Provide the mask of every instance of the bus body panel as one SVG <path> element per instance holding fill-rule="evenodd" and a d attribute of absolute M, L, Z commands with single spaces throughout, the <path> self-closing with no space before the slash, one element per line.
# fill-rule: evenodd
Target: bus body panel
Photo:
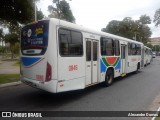
<path fill-rule="evenodd" d="M 46 57 L 48 62 L 52 67 L 52 80 L 58 80 L 58 70 L 57 72 L 58 68 L 58 60 L 57 62 L 58 56 L 58 45 L 57 41 L 58 43 L 57 38 L 57 27 L 58 21 L 54 20 L 51 21 L 50 19 L 49 34 L 49 39 L 48 46 L 46 54 Z"/>
<path fill-rule="evenodd" d="M 128 56 L 128 61 L 127 66 L 128 66 L 127 70 L 128 68 L 127 73 L 133 72 L 137 70 L 137 66 L 139 62 L 140 64 L 141 60 L 141 55 L 137 56 L 138 55 L 134 56 Z"/>
<path fill-rule="evenodd" d="M 57 85 L 57 49 L 56 32 L 57 34 L 55 27 L 56 29 L 56 21 L 49 21 L 48 43 L 46 51 L 43 55 L 22 55 L 22 51 L 21 54 L 21 73 L 22 75 L 21 80 L 25 83 L 37 88 L 43 89 L 47 91 L 56 93 Z M 46 78 L 47 70 L 47 65 L 48 63 L 51 67 L 51 76 L 50 81 L 45 82 Z M 39 30 L 40 32 L 40 26 L 38 26 L 38 27 L 32 30 L 32 34 L 34 34 L 33 32 L 37 30 L 37 31 Z M 36 26 L 36 23 L 33 24 Z M 43 33 L 46 34 L 48 33 Z M 34 39 L 36 39 L 35 37 Z M 38 22 L 37 23 L 38 25 Z"/>
<path fill-rule="evenodd" d="M 106 57 L 102 56 L 100 62 L 100 76 L 101 78 L 100 82 L 103 82 L 105 79 L 105 75 L 107 71 L 109 68 L 113 68 L 114 72 L 114 77 L 117 77 L 121 75 L 121 60 L 120 56 L 108 56 Z"/>
<path fill-rule="evenodd" d="M 99 35 L 93 34 L 86 31 L 81 32 L 83 33 L 84 49 L 84 55 L 85 59 L 84 57 L 85 63 L 85 86 L 87 87 L 100 82 L 100 76 L 99 72 L 100 70 L 99 66 L 100 66 L 99 62 L 100 56 L 100 46 L 99 48 L 100 44 L 99 41 L 100 37 Z"/>
<path fill-rule="evenodd" d="M 79 78 L 78 78 L 67 80 L 58 81 L 57 86 L 57 92 L 61 92 L 74 90 L 83 89 L 85 88 L 85 77 L 81 77 Z"/>
<path fill-rule="evenodd" d="M 22 60 L 21 69 L 22 81 L 28 85 L 54 93 L 68 91 L 72 90 L 83 89 L 88 86 L 99 83 L 105 81 L 106 73 L 108 69 L 112 68 L 114 73 L 114 78 L 120 76 L 124 73 L 129 73 L 137 70 L 137 66 L 140 62 L 141 67 L 141 64 L 142 59 L 141 55 L 128 55 L 128 43 L 134 43 L 143 46 L 143 44 L 139 42 L 130 40 L 125 38 L 113 35 L 106 33 L 93 31 L 71 23 L 65 21 L 54 19 L 50 19 L 49 22 L 48 43 L 47 48 L 45 54 L 41 55 L 34 55 L 30 56 L 21 54 L 21 62 Z M 82 33 L 83 45 L 83 54 L 79 56 L 65 56 L 61 55 L 60 51 L 59 30 L 62 28 L 72 31 L 77 31 Z M 110 38 L 114 40 L 119 40 L 120 49 L 120 55 L 118 56 L 112 55 L 114 56 L 101 56 L 101 46 L 100 42 L 101 38 L 102 37 Z M 93 76 L 94 71 L 95 73 L 96 79 L 92 80 L 88 80 L 87 76 L 88 74 L 87 70 L 86 51 L 87 50 L 86 45 L 86 40 L 90 40 L 92 45 L 96 41 L 98 46 L 97 52 L 98 56 L 96 62 L 91 61 L 91 66 L 89 74 L 91 74 L 91 79 Z M 51 79 L 48 81 L 46 81 L 48 66 L 51 74 Z M 122 45 L 124 47 L 125 59 L 122 60 L 122 53 L 121 49 Z M 97 68 L 92 67 L 96 63 Z M 36 31 L 41 32 L 39 29 Z M 36 53 L 39 50 L 35 50 Z M 31 64 L 33 61 L 33 65 Z M 87 81 L 91 81 L 90 83 Z"/>
<path fill-rule="evenodd" d="M 144 47 L 144 64 L 145 66 L 149 64 L 150 64 L 152 57 L 152 51 L 149 47 L 145 46 Z"/>
<path fill-rule="evenodd" d="M 65 80 L 70 80 L 79 78 L 84 77 L 85 77 L 85 64 L 84 57 L 74 57 L 68 58 L 70 57 L 59 57 L 58 60 L 59 61 L 58 64 L 58 81 Z"/>
<path fill-rule="evenodd" d="M 57 93 L 57 80 L 52 80 L 48 82 L 44 82 L 46 83 L 39 81 L 33 80 L 22 76 L 21 79 L 22 82 L 32 87 L 40 89 L 53 93 Z"/>
<path fill-rule="evenodd" d="M 46 71 L 45 73 L 46 69 L 46 59 L 43 55 L 43 57 L 41 56 L 37 57 L 36 55 L 36 57 L 30 56 L 24 56 L 22 57 L 21 58 L 21 63 L 22 61 L 21 69 L 24 77 L 34 80 L 40 81 L 44 81 L 45 79 Z"/>
<path fill-rule="evenodd" d="M 49 21 L 45 20 L 46 21 L 41 21 L 33 23 L 34 24 L 29 24 L 22 28 L 21 35 L 21 71 L 22 77 L 24 77 L 33 80 L 41 81 L 45 81 L 46 77 L 46 69 L 47 59 L 45 54 L 46 54 L 48 43 L 49 25 Z"/>

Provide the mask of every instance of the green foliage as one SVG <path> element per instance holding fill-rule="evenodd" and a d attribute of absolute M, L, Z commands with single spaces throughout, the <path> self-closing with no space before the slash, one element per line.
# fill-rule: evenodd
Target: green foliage
<path fill-rule="evenodd" d="M 11 59 L 13 59 L 15 54 L 18 54 L 19 50 L 19 44 L 18 35 L 15 33 L 10 34 L 10 33 L 6 35 L 5 36 L 5 41 L 6 43 L 10 43 L 10 47 L 9 45 L 11 54 Z"/>
<path fill-rule="evenodd" d="M 4 35 L 3 30 L 3 28 L 0 28 L 0 42 L 3 42 Z M 1 48 L 0 47 L 0 49 L 1 49 Z"/>
<path fill-rule="evenodd" d="M 0 54 L 3 54 L 5 51 L 5 47 L 4 46 L 0 46 Z"/>
<path fill-rule="evenodd" d="M 3 30 L 4 29 L 0 28 L 0 39 L 3 35 Z"/>
<path fill-rule="evenodd" d="M 160 45 L 154 45 L 152 49 L 154 50 L 152 51 L 160 52 Z"/>
<path fill-rule="evenodd" d="M 152 44 L 148 43 L 147 42 L 146 46 L 152 49 L 153 49 L 154 46 Z"/>
<path fill-rule="evenodd" d="M 149 16 L 145 15 L 141 15 L 139 21 L 140 22 L 143 24 L 151 24 L 151 20 Z"/>
<path fill-rule="evenodd" d="M 113 34 L 124 37 L 131 39 L 135 39 L 135 36 L 137 41 L 140 41 L 146 44 L 149 39 L 149 38 L 151 35 L 152 34 L 150 29 L 148 25 L 151 21 L 149 17 L 150 16 L 142 15 L 139 20 L 134 21 L 131 17 L 127 17 L 125 18 L 121 21 L 114 20 L 110 21 L 106 27 L 107 28 L 102 28 L 103 33 L 104 32 L 107 32 Z"/>
<path fill-rule="evenodd" d="M 9 34 L 11 33 L 5 35 L 5 40 L 7 44 L 9 42 L 11 44 L 16 44 L 14 43 L 18 42 L 18 35 L 15 33 Z"/>
<path fill-rule="evenodd" d="M 0 10 L 0 21 L 3 22 L 1 21 L 6 21 L 16 25 L 19 23 L 24 24 L 31 22 L 35 21 L 34 20 L 34 5 L 33 0 L 22 0 L 24 1 L 20 0 L 3 0 L 3 2 L 0 2 L 1 5 Z M 43 17 L 43 13 L 40 11 L 38 11 L 37 18 L 42 19 Z"/>
<path fill-rule="evenodd" d="M 16 42 L 15 44 L 11 46 L 11 50 L 13 54 L 19 54 L 20 45 L 19 42 Z"/>
<path fill-rule="evenodd" d="M 40 20 L 44 18 L 44 16 L 41 10 L 40 10 L 38 11 L 37 12 L 37 20 Z"/>
<path fill-rule="evenodd" d="M 154 15 L 154 20 L 153 21 L 155 24 L 155 26 L 159 26 L 160 24 L 160 8 L 158 9 L 157 9 Z"/>
<path fill-rule="evenodd" d="M 6 43 L 10 43 L 10 47 L 11 57 L 13 60 L 14 55 L 19 53 L 19 36 L 21 25 L 24 24 L 31 22 L 33 22 L 35 18 L 35 12 L 34 14 L 35 4 L 34 0 L 3 0 L 3 2 L 0 2 L 0 26 L 2 26 L 4 28 L 8 28 L 9 32 L 9 34 L 3 35 L 3 31 L 4 30 L 0 29 L 0 41 L 4 40 Z M 37 11 L 37 20 L 41 20 L 44 16 L 41 10 L 39 11 Z M 8 48 L 4 49 L 6 50 L 2 50 L 0 51 L 6 52 Z M 2 38 L 3 36 L 3 40 Z"/>
<path fill-rule="evenodd" d="M 5 20 L 9 22 L 15 23 L 16 24 L 17 22 L 21 23 L 25 23 L 30 22 L 33 15 L 34 15 L 34 11 L 33 2 L 32 0 L 22 0 L 24 1 L 20 0 L 3 0 L 3 2 L 1 2 L 0 13 L 0 20 Z"/>
<path fill-rule="evenodd" d="M 51 14 L 49 15 L 50 19 L 52 17 L 57 18 L 71 22 L 75 23 L 75 17 L 73 15 L 69 5 L 65 0 L 63 0 L 59 2 L 58 1 L 58 0 L 55 2 L 57 3 L 52 3 L 57 5 L 55 6 L 57 7 L 55 7 L 51 5 L 48 6 L 48 10 Z"/>

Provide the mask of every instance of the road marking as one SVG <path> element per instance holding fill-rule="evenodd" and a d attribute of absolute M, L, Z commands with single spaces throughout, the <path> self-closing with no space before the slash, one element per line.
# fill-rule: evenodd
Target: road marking
<path fill-rule="evenodd" d="M 160 107 L 159 107 L 156 113 L 157 115 L 160 111 Z M 155 116 L 151 119 L 154 120 L 155 120 L 156 117 Z"/>

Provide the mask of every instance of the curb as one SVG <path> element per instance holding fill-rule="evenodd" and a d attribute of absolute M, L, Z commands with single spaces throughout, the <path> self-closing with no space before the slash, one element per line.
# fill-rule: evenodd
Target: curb
<path fill-rule="evenodd" d="M 20 85 L 22 82 L 20 81 L 16 82 L 14 82 L 10 83 L 0 84 L 0 88 L 2 88 L 12 86 Z"/>

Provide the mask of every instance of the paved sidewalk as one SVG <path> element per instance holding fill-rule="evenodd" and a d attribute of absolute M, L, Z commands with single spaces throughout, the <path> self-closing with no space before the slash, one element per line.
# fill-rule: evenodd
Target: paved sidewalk
<path fill-rule="evenodd" d="M 19 74 L 20 72 L 20 67 L 19 66 L 15 66 L 13 65 L 17 62 L 15 61 L 1 61 L 0 64 L 0 74 Z"/>
<path fill-rule="evenodd" d="M 15 61 L 1 61 L 0 59 L 0 74 L 19 74 L 20 72 L 20 67 L 18 66 L 13 65 L 17 62 Z M 19 82 L 14 82 L 2 84 L 0 84 L 0 88 L 8 87 L 11 86 L 20 85 L 21 83 L 21 81 L 17 81 Z"/>

